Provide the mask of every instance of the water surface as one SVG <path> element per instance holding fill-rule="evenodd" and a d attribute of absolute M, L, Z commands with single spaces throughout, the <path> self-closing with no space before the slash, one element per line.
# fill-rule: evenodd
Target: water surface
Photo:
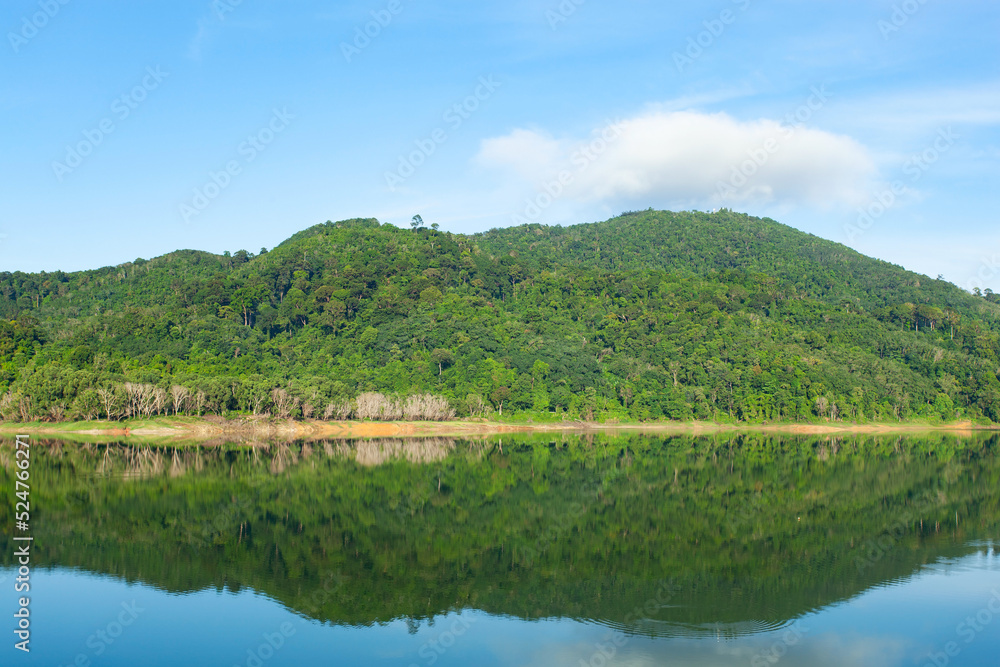
<path fill-rule="evenodd" d="M 32 654 L 27 658 L 7 645 L 3 664 L 181 665 L 773 665 L 996 665 L 1000 649 L 1000 570 L 994 545 L 1000 525 L 1000 468 L 995 437 L 817 438 L 753 435 L 700 437 L 550 435 L 474 440 L 442 439 L 320 442 L 190 450 L 49 442 L 35 449 L 33 496 Z M 4 533 L 0 591 L 13 612 L 13 544 Z M 10 444 L 1 450 L 6 489 L 12 485 Z M 9 527 L 13 508 L 5 504 L 1 519 Z"/>

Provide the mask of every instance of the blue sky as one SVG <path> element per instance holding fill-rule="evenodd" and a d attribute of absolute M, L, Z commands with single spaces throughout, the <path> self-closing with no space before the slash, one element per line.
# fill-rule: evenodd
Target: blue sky
<path fill-rule="evenodd" d="M 0 114 L 5 129 L 0 137 L 0 269 L 38 270 L 96 268 L 189 247 L 213 251 L 270 248 L 301 228 L 330 219 L 371 217 L 404 226 L 415 213 L 453 232 L 473 232 L 529 220 L 549 224 L 590 222 L 644 207 L 706 210 L 725 207 L 765 216 L 958 285 L 1000 288 L 1000 237 L 996 209 L 1000 167 L 1000 5 L 986 1 L 724 0 L 679 3 L 517 0 L 473 3 L 448 1 L 182 0 L 159 1 L 7 0 L 0 10 Z"/>

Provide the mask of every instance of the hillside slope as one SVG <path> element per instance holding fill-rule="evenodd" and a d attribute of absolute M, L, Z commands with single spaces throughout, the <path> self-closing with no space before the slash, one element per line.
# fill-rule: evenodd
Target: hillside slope
<path fill-rule="evenodd" d="M 161 412 L 247 412 L 330 417 L 405 416 L 405 398 L 430 392 L 449 404 L 410 416 L 482 415 L 493 411 L 539 418 L 712 419 L 748 421 L 1000 417 L 1000 384 L 997 379 L 1000 305 L 939 280 L 929 279 L 777 223 L 727 211 L 710 214 L 645 211 L 594 224 L 560 227 L 526 226 L 466 236 L 425 229 L 404 230 L 369 219 L 316 225 L 257 257 L 243 250 L 226 257 L 188 250 L 91 272 L 0 275 L 0 413 L 5 419 L 118 417 Z M 366 391 L 386 394 L 364 408 L 355 399 Z"/>

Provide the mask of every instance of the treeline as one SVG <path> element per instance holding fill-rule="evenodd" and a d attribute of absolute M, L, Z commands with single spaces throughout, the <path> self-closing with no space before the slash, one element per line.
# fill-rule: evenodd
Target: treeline
<path fill-rule="evenodd" d="M 81 273 L 0 274 L 0 415 L 7 419 L 125 418 L 146 414 L 268 414 L 285 417 L 393 419 L 416 413 L 428 418 L 487 416 L 558 420 L 853 421 L 987 419 L 1000 422 L 1000 305 L 940 280 L 929 279 L 776 223 L 726 211 L 714 215 L 646 211 L 602 223 L 561 228 L 533 225 L 468 236 L 421 228 L 406 231 L 371 219 L 329 223 L 306 229 L 270 251 L 217 256 L 192 250 Z M 370 394 L 384 395 L 377 408 L 368 408 Z"/>
<path fill-rule="evenodd" d="M 0 418 L 13 422 L 115 420 L 184 415 L 190 416 L 243 414 L 284 419 L 362 420 L 389 421 L 401 419 L 415 421 L 442 421 L 454 418 L 457 412 L 446 398 L 426 393 L 395 397 L 376 392 L 366 392 L 354 399 L 336 398 L 315 393 L 304 399 L 280 387 L 267 390 L 267 385 L 238 378 L 217 378 L 212 381 L 193 383 L 193 387 L 176 384 L 165 387 L 139 382 L 99 381 L 80 374 L 69 381 L 78 387 L 74 396 L 42 396 L 37 392 L 8 392 L 0 397 Z M 467 404 L 483 406 L 482 397 L 470 396 Z M 59 387 L 39 385 L 41 392 L 54 390 L 59 394 Z"/>

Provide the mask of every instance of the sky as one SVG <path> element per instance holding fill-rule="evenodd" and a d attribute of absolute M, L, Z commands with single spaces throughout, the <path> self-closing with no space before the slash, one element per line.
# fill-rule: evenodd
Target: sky
<path fill-rule="evenodd" d="M 0 202 L 0 270 L 77 270 L 112 265 L 186 248 L 216 252 L 270 248 L 301 229 L 326 221 L 368 216 L 404 227 L 415 214 L 447 231 L 467 233 L 531 222 L 558 226 L 604 220 L 631 209 L 735 210 L 766 217 L 930 276 L 941 275 L 963 288 L 1000 288 L 1000 41 L 1000 4 L 983 0 L 723 0 L 678 2 L 570 0 L 443 1 L 379 0 L 324 2 L 316 0 L 5 0 L 0 7 Z"/>

